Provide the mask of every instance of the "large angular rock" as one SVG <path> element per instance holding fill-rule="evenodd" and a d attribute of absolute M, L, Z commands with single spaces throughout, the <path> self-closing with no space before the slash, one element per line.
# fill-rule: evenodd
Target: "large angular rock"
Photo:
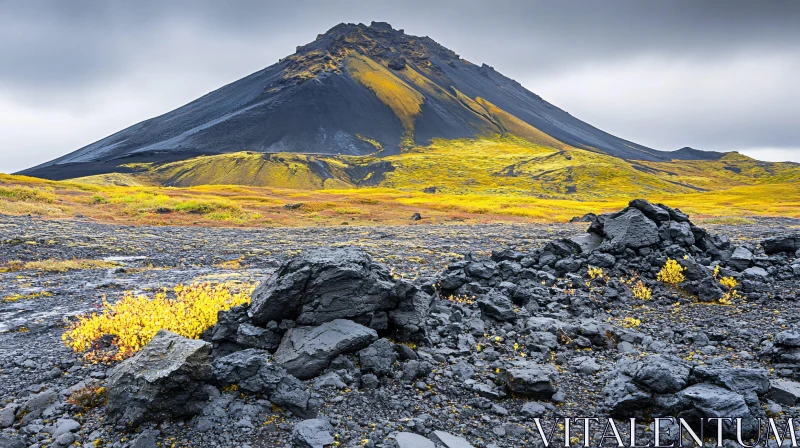
<path fill-rule="evenodd" d="M 26 424 L 33 420 L 42 416 L 42 414 L 56 404 L 58 400 L 58 394 L 54 391 L 49 389 L 30 396 L 17 412 L 18 415 L 23 415 L 21 423 Z"/>
<path fill-rule="evenodd" d="M 688 401 L 699 413 L 698 417 L 707 418 L 742 418 L 742 436 L 747 437 L 752 437 L 758 429 L 757 422 L 753 417 L 747 405 L 743 396 L 716 385 L 701 383 L 689 387 L 677 393 L 678 398 Z M 725 422 L 723 434 L 730 437 L 735 436 L 736 428 L 734 424 Z"/>
<path fill-rule="evenodd" d="M 669 240 L 676 244 L 686 247 L 689 247 L 695 244 L 695 238 L 690 223 L 686 222 L 670 222 L 664 225 L 664 231 Z"/>
<path fill-rule="evenodd" d="M 630 377 L 623 375 L 613 376 L 603 389 L 604 402 L 603 400 L 603 406 L 612 417 L 621 418 L 628 418 L 638 413 L 652 404 L 652 394 L 633 383 Z"/>
<path fill-rule="evenodd" d="M 401 432 L 394 435 L 394 441 L 397 448 L 435 448 L 435 444 L 430 440 L 420 435 L 407 432 Z"/>
<path fill-rule="evenodd" d="M 653 245 L 660 241 L 658 229 L 655 223 L 644 215 L 639 209 L 629 209 L 618 216 L 604 220 L 603 231 L 606 237 L 612 243 L 616 243 L 626 247 L 636 249 Z"/>
<path fill-rule="evenodd" d="M 405 281 L 398 281 L 392 294 L 397 300 L 396 308 L 388 312 L 389 328 L 394 339 L 400 341 L 412 341 L 421 342 L 425 340 L 427 336 L 425 323 L 432 301 L 431 296 L 410 283 Z M 378 329 L 372 318 L 369 323 L 363 322 L 372 328 Z"/>
<path fill-rule="evenodd" d="M 286 375 L 278 384 L 275 390 L 269 397 L 270 401 L 278 406 L 283 407 L 303 418 L 311 418 L 315 417 L 318 411 L 318 407 L 313 405 L 310 399 L 310 395 L 307 391 L 304 383 L 292 375 Z"/>
<path fill-rule="evenodd" d="M 635 383 L 648 390 L 658 393 L 673 393 L 685 388 L 689 380 L 690 368 L 687 363 L 677 358 L 669 356 L 663 356 L 649 355 L 632 366 L 628 372 Z"/>
<path fill-rule="evenodd" d="M 0 435 L 0 448 L 26 448 L 27 446 L 22 440 L 1 434 Z"/>
<path fill-rule="evenodd" d="M 571 241 L 576 244 L 580 247 L 580 252 L 586 254 L 592 251 L 601 245 L 603 241 L 602 237 L 596 234 L 592 233 L 587 233 L 579 235 L 570 238 Z"/>
<path fill-rule="evenodd" d="M 219 385 L 224 386 L 234 384 L 238 385 L 241 390 L 256 394 L 269 394 L 273 393 L 282 379 L 288 375 L 284 368 L 277 364 L 270 362 L 270 354 L 264 350 L 254 349 L 248 349 L 235 352 L 227 356 L 215 360 L 213 364 L 213 378 Z"/>
<path fill-rule="evenodd" d="M 766 254 L 770 255 L 772 254 L 784 252 L 784 253 L 793 254 L 800 249 L 800 233 L 795 234 L 788 234 L 772 237 L 765 239 L 760 243 Z"/>
<path fill-rule="evenodd" d="M 522 395 L 540 398 L 550 398 L 556 393 L 558 384 L 558 372 L 555 367 L 549 364 L 538 364 L 530 362 L 518 364 L 518 367 L 508 369 L 506 377 L 506 385 L 512 392 Z"/>
<path fill-rule="evenodd" d="M 461 437 L 453 435 L 449 433 L 441 431 L 434 431 L 432 437 L 440 442 L 447 448 L 473 448 L 475 447 L 465 439 Z"/>
<path fill-rule="evenodd" d="M 786 380 L 773 380 L 770 386 L 770 389 L 768 395 L 771 399 L 778 403 L 789 406 L 796 406 L 800 405 L 800 383 Z"/>
<path fill-rule="evenodd" d="M 209 397 L 207 382 L 212 379 L 212 369 L 209 359 L 211 344 L 200 340 L 191 340 L 165 330 L 160 330 L 148 345 L 135 355 L 112 369 L 108 382 L 108 410 L 110 418 L 120 424 L 129 425 L 137 425 L 146 420 L 161 421 L 167 419 L 192 416 L 200 413 Z"/>
<path fill-rule="evenodd" d="M 16 418 L 16 408 L 11 406 L 0 409 L 0 429 L 2 429 L 13 426 Z"/>
<path fill-rule="evenodd" d="M 320 374 L 337 355 L 361 350 L 378 339 L 377 331 L 346 319 L 338 319 L 315 327 L 303 326 L 290 329 L 284 336 L 280 345 L 273 357 L 274 361 L 284 366 L 289 373 L 300 379 L 310 379 Z"/>
<path fill-rule="evenodd" d="M 263 325 L 270 321 L 295 320 L 302 325 L 317 325 L 337 319 L 361 317 L 379 311 L 386 311 L 396 308 L 398 298 L 393 294 L 394 284 L 389 271 L 383 266 L 373 262 L 371 257 L 362 250 L 355 248 L 323 249 L 309 251 L 283 265 L 267 280 L 257 287 L 253 294 L 249 314 L 254 324 Z"/>
<path fill-rule="evenodd" d="M 309 419 L 297 423 L 294 428 L 291 435 L 293 446 L 300 448 L 324 448 L 335 443 L 335 439 L 332 434 L 334 429 L 327 420 L 321 419 Z"/>
<path fill-rule="evenodd" d="M 359 352 L 359 357 L 362 371 L 372 372 L 380 376 L 385 376 L 392 372 L 392 368 L 397 356 L 394 344 L 387 339 L 382 338 Z"/>
<path fill-rule="evenodd" d="M 244 347 L 268 350 L 275 350 L 279 345 L 282 336 L 278 332 L 254 326 L 247 323 L 243 323 L 238 327 L 235 342 Z"/>
<path fill-rule="evenodd" d="M 742 246 L 737 246 L 734 250 L 731 256 L 729 261 L 729 265 L 741 271 L 747 268 L 752 264 L 754 257 L 752 253 L 746 248 Z"/>
<path fill-rule="evenodd" d="M 800 347 L 800 331 L 795 331 L 788 330 L 777 333 L 775 337 L 775 343 L 782 346 L 789 347 Z"/>
<path fill-rule="evenodd" d="M 643 199 L 635 199 L 629 202 L 629 207 L 631 207 L 639 210 L 646 216 L 653 221 L 657 223 L 665 222 L 671 220 L 670 214 L 667 208 L 661 204 L 657 205 L 651 203 Z"/>
<path fill-rule="evenodd" d="M 478 299 L 477 303 L 481 311 L 487 315 L 501 321 L 512 321 L 516 319 L 516 315 L 512 301 L 504 294 L 494 289 L 482 296 Z"/>
<path fill-rule="evenodd" d="M 755 394 L 756 398 L 766 394 L 770 389 L 770 382 L 767 370 L 759 369 L 733 368 L 727 367 L 706 367 L 702 366 L 694 368 L 692 375 L 696 382 L 709 382 L 721 386 L 746 397 L 751 394 Z"/>

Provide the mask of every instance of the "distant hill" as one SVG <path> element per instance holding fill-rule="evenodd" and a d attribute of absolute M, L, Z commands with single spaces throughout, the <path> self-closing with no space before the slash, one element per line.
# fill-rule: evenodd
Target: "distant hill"
<path fill-rule="evenodd" d="M 516 136 L 547 152 L 564 155 L 576 151 L 595 154 L 624 171 L 640 162 L 667 162 L 674 159 L 716 161 L 724 154 L 684 148 L 674 152 L 658 151 L 608 134 L 559 109 L 487 65 L 475 65 L 427 37 L 409 36 L 385 23 L 374 22 L 370 25 L 340 24 L 280 62 L 223 87 L 169 113 L 142 122 L 57 159 L 21 172 L 27 175 L 52 179 L 66 179 L 100 174 L 142 172 L 144 165 L 156 170 L 151 178 L 163 178 L 165 183 L 220 183 L 224 179 L 251 184 L 283 184 L 317 188 L 337 185 L 393 183 L 386 174 L 400 168 L 397 157 L 452 140 L 488 141 Z M 240 165 L 227 166 L 224 170 L 208 167 L 232 160 L 254 162 L 254 153 L 261 153 L 258 175 L 243 171 Z M 524 180 L 529 163 L 498 176 Z M 195 159 L 200 156 L 224 155 L 249 151 L 250 156 L 237 155 L 231 159 Z M 368 156 L 369 161 L 351 159 L 334 163 L 330 156 Z M 205 171 L 179 174 L 181 164 Z M 293 168 L 285 172 L 272 166 L 277 162 Z M 663 180 L 664 189 L 677 188 L 675 182 Z M 538 173 L 538 180 L 546 184 L 550 174 Z M 572 167 L 574 179 L 583 175 L 577 166 Z M 295 179 L 273 177 L 300 173 Z M 656 176 L 646 171 L 638 171 L 638 176 Z M 458 163 L 469 164 L 469 158 Z"/>
<path fill-rule="evenodd" d="M 800 164 L 761 162 L 734 152 L 715 160 L 675 160 L 667 162 L 627 160 L 600 153 L 570 147 L 562 149 L 539 145 L 517 136 L 495 136 L 475 139 L 436 139 L 431 145 L 413 148 L 393 155 L 348 156 L 312 155 L 287 153 L 273 154 L 242 152 L 199 157 L 171 162 L 127 164 L 119 169 L 126 173 L 76 178 L 76 181 L 108 185 L 160 185 L 182 187 L 206 185 L 243 185 L 310 190 L 336 190 L 371 187 L 432 194 L 473 194 L 592 200 L 664 194 L 682 194 L 721 190 L 741 186 L 800 182 Z"/>

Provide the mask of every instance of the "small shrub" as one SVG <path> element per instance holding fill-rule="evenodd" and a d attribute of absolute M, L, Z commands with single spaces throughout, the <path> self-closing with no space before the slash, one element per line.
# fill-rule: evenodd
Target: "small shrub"
<path fill-rule="evenodd" d="M 589 266 L 588 270 L 588 274 L 591 279 L 595 279 L 604 277 L 605 276 L 604 272 L 602 268 Z"/>
<path fill-rule="evenodd" d="M 89 316 L 79 316 L 63 335 L 62 339 L 68 347 L 77 352 L 85 352 L 85 358 L 90 361 L 106 361 L 121 360 L 134 354 L 149 342 L 159 330 L 166 329 L 188 338 L 196 339 L 206 330 L 217 323 L 217 315 L 219 311 L 250 302 L 250 294 L 253 288 L 248 285 L 245 290 L 234 294 L 228 284 L 216 284 L 205 283 L 188 286 L 179 285 L 174 288 L 175 297 L 169 300 L 166 290 L 160 292 L 152 299 L 144 295 L 136 296 L 129 292 L 113 305 L 104 300 L 102 314 L 93 313 Z M 112 338 L 110 350 L 97 342 L 110 336 Z"/>
<path fill-rule="evenodd" d="M 729 290 L 733 289 L 738 285 L 738 281 L 733 277 L 728 276 L 730 277 L 724 277 L 719 280 L 719 283 L 723 286 Z"/>
<path fill-rule="evenodd" d="M 734 288 L 738 285 L 738 281 L 734 278 L 729 276 L 719 279 L 720 284 L 727 289 L 723 297 L 719 299 L 719 303 L 725 305 L 732 305 L 734 299 L 740 298 L 740 296 Z"/>
<path fill-rule="evenodd" d="M 67 402 L 79 407 L 83 412 L 105 405 L 107 401 L 107 397 L 106 388 L 98 385 L 92 385 L 90 384 L 74 392 L 68 397 Z"/>
<path fill-rule="evenodd" d="M 622 319 L 621 324 L 624 328 L 635 328 L 641 325 L 641 320 L 639 319 L 634 318 L 630 317 L 624 317 L 626 318 Z"/>
<path fill-rule="evenodd" d="M 641 300 L 648 300 L 652 297 L 652 292 L 640 279 L 632 288 L 632 292 L 635 297 Z"/>
<path fill-rule="evenodd" d="M 108 199 L 104 196 L 100 194 L 96 194 L 91 197 L 91 203 L 96 204 L 103 204 L 108 203 Z"/>
<path fill-rule="evenodd" d="M 685 281 L 685 277 L 683 273 L 686 269 L 673 259 L 668 259 L 663 268 L 657 273 L 657 280 L 669 285 L 677 285 Z"/>

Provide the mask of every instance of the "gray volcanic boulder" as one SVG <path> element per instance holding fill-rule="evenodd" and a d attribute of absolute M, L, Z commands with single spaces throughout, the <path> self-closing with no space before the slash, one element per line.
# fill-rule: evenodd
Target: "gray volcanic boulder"
<path fill-rule="evenodd" d="M 269 353 L 263 350 L 253 349 L 238 351 L 214 361 L 213 366 L 213 378 L 221 386 L 236 384 L 244 391 L 257 394 L 270 394 L 274 392 L 281 380 L 288 375 L 285 369 L 279 365 L 271 362 Z"/>
<path fill-rule="evenodd" d="M 629 207 L 637 209 L 640 211 L 651 220 L 657 223 L 665 222 L 671 220 L 671 215 L 669 211 L 669 207 L 664 206 L 661 204 L 653 204 L 644 199 L 635 199 L 629 202 Z"/>
<path fill-rule="evenodd" d="M 754 259 L 754 255 L 746 248 L 742 246 L 737 246 L 734 250 L 729 260 L 728 264 L 733 267 L 740 271 L 745 269 L 749 267 L 752 263 Z"/>
<path fill-rule="evenodd" d="M 235 339 L 236 343 L 244 347 L 268 350 L 275 350 L 280 344 L 281 336 L 279 332 L 254 326 L 247 323 L 242 323 L 238 328 Z"/>
<path fill-rule="evenodd" d="M 440 442 L 447 448 L 473 448 L 475 447 L 462 437 L 456 436 L 446 432 L 440 431 L 434 431 L 432 437 L 436 440 Z"/>
<path fill-rule="evenodd" d="M 658 229 L 655 223 L 644 215 L 640 210 L 630 208 L 617 216 L 606 219 L 603 226 L 603 231 L 606 237 L 612 243 L 616 243 L 627 247 L 636 249 L 653 245 L 660 241 Z"/>
<path fill-rule="evenodd" d="M 767 370 L 756 369 L 715 367 L 695 367 L 692 372 L 694 382 L 706 382 L 715 384 L 737 393 L 743 396 L 749 405 L 758 405 L 758 397 L 767 393 L 770 389 L 770 382 Z"/>
<path fill-rule="evenodd" d="M 791 347 L 796 347 L 800 348 L 800 331 L 795 331 L 787 330 L 778 333 L 775 337 L 775 343 L 782 346 Z"/>
<path fill-rule="evenodd" d="M 345 248 L 329 249 L 323 248 L 307 252 L 280 267 L 268 280 L 259 285 L 253 293 L 249 314 L 254 324 L 263 326 L 270 321 L 295 320 L 302 325 L 317 325 L 337 319 L 363 317 L 379 311 L 387 311 L 397 307 L 397 298 L 393 291 L 395 285 L 388 269 L 384 266 L 373 262 L 370 256 L 358 248 Z"/>
<path fill-rule="evenodd" d="M 382 338 L 359 352 L 359 358 L 362 370 L 375 373 L 376 375 L 385 376 L 392 372 L 392 368 L 397 356 L 394 343 L 384 338 Z"/>
<path fill-rule="evenodd" d="M 585 233 L 585 234 L 574 236 L 569 239 L 573 242 L 577 244 L 580 248 L 581 253 L 585 254 L 589 253 L 602 244 L 603 240 L 601 236 L 594 233 Z"/>
<path fill-rule="evenodd" d="M 435 444 L 429 439 L 417 434 L 406 432 L 399 432 L 394 435 L 394 443 L 397 448 L 436 448 Z"/>
<path fill-rule="evenodd" d="M 481 311 L 487 315 L 492 317 L 500 321 L 511 321 L 516 320 L 516 314 L 514 311 L 514 306 L 510 298 L 499 291 L 492 289 L 487 294 L 483 295 L 478 299 L 477 303 Z"/>
<path fill-rule="evenodd" d="M 689 381 L 690 367 L 688 363 L 676 357 L 666 356 L 648 355 L 639 362 L 635 363 L 625 372 L 630 375 L 635 383 L 645 388 L 657 393 L 674 393 L 686 387 Z"/>
<path fill-rule="evenodd" d="M 319 408 L 318 404 L 313 403 L 307 390 L 304 383 L 292 375 L 286 375 L 278 384 L 274 392 L 269 396 L 269 400 L 273 403 L 287 409 L 301 417 L 308 418 L 312 418 L 316 416 Z"/>
<path fill-rule="evenodd" d="M 506 386 L 513 392 L 522 395 L 541 398 L 550 398 L 557 392 L 558 378 L 558 372 L 555 367 L 549 364 L 538 364 L 531 362 L 519 363 L 515 368 L 508 369 L 506 376 Z"/>
<path fill-rule="evenodd" d="M 328 421 L 323 419 L 309 419 L 296 424 L 291 435 L 292 442 L 294 447 L 309 448 L 323 448 L 330 445 L 333 445 L 336 441 L 332 434 L 334 430 Z"/>
<path fill-rule="evenodd" d="M 159 421 L 172 418 L 193 416 L 200 413 L 209 397 L 207 382 L 212 378 L 212 369 L 209 359 L 211 344 L 200 340 L 191 340 L 165 330 L 160 330 L 148 345 L 130 359 L 124 361 L 112 369 L 108 382 L 108 410 L 110 418 L 119 424 L 130 425 L 137 425 L 146 420 Z"/>
<path fill-rule="evenodd" d="M 771 383 L 768 397 L 777 402 L 789 406 L 795 406 L 800 405 L 800 383 L 784 380 L 775 380 Z"/>
<path fill-rule="evenodd" d="M 632 381 L 630 377 L 620 374 L 616 375 L 612 374 L 611 378 L 603 389 L 604 400 L 603 405 L 611 416 L 617 418 L 626 418 L 639 415 L 643 409 L 648 408 L 652 403 L 652 394 L 646 390 L 638 386 Z"/>
<path fill-rule="evenodd" d="M 315 327 L 303 326 L 289 329 L 285 335 L 273 358 L 274 361 L 284 366 L 289 373 L 300 379 L 308 379 L 319 375 L 337 355 L 357 351 L 366 347 L 378 339 L 377 331 L 348 320 L 338 319 Z"/>
<path fill-rule="evenodd" d="M 426 324 L 426 319 L 432 303 L 433 297 L 406 281 L 401 280 L 396 283 L 393 293 L 397 300 L 397 306 L 387 313 L 389 328 L 394 339 L 400 341 L 416 341 L 421 342 L 425 340 L 427 335 Z M 370 318 L 369 322 L 361 322 L 372 328 L 381 330 L 382 325 L 376 325 L 376 321 L 384 313 L 377 313 Z"/>
<path fill-rule="evenodd" d="M 21 440 L 4 435 L 0 433 L 0 448 L 26 448 L 27 445 Z"/>
<path fill-rule="evenodd" d="M 763 354 L 771 357 L 777 372 L 781 376 L 800 376 L 800 331 L 786 330 L 776 334 L 774 344 L 766 350 Z"/>
<path fill-rule="evenodd" d="M 800 233 L 796 234 L 788 234 L 772 237 L 765 239 L 760 243 L 763 248 L 765 253 L 769 255 L 784 252 L 784 253 L 793 254 L 800 249 Z"/>
<path fill-rule="evenodd" d="M 736 393 L 715 385 L 703 383 L 691 386 L 681 391 L 677 395 L 679 399 L 684 399 L 690 403 L 693 408 L 694 412 L 689 411 L 695 418 L 742 418 L 742 436 L 747 437 L 752 437 L 758 429 L 756 421 L 742 395 Z M 736 425 L 727 421 L 724 425 L 723 435 L 733 438 L 736 434 Z"/>
<path fill-rule="evenodd" d="M 768 373 L 764 370 L 723 367 L 708 367 L 692 365 L 676 357 L 650 355 L 640 359 L 621 358 L 611 372 L 603 392 L 604 398 L 603 406 L 613 418 L 627 418 L 660 415 L 671 415 L 693 421 L 703 418 L 728 417 L 743 417 L 743 436 L 752 437 L 757 429 L 755 418 L 762 416 L 763 412 L 760 407 L 760 399 L 769 391 Z M 727 436 L 735 435 L 735 426 L 726 424 L 722 432 Z"/>

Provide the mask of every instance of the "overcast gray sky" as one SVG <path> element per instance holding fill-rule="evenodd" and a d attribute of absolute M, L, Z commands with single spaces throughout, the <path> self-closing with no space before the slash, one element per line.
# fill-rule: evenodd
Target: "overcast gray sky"
<path fill-rule="evenodd" d="M 387 21 L 410 34 L 429 36 L 474 63 L 486 63 L 575 116 L 613 134 L 657 149 L 670 150 L 685 146 L 718 151 L 736 150 L 763 160 L 800 160 L 800 1 L 657 1 L 410 0 L 396 1 L 269 0 L 169 1 L 0 0 L 0 172 L 13 172 L 63 155 L 140 121 L 167 112 L 221 86 L 274 63 L 339 22 Z"/>

